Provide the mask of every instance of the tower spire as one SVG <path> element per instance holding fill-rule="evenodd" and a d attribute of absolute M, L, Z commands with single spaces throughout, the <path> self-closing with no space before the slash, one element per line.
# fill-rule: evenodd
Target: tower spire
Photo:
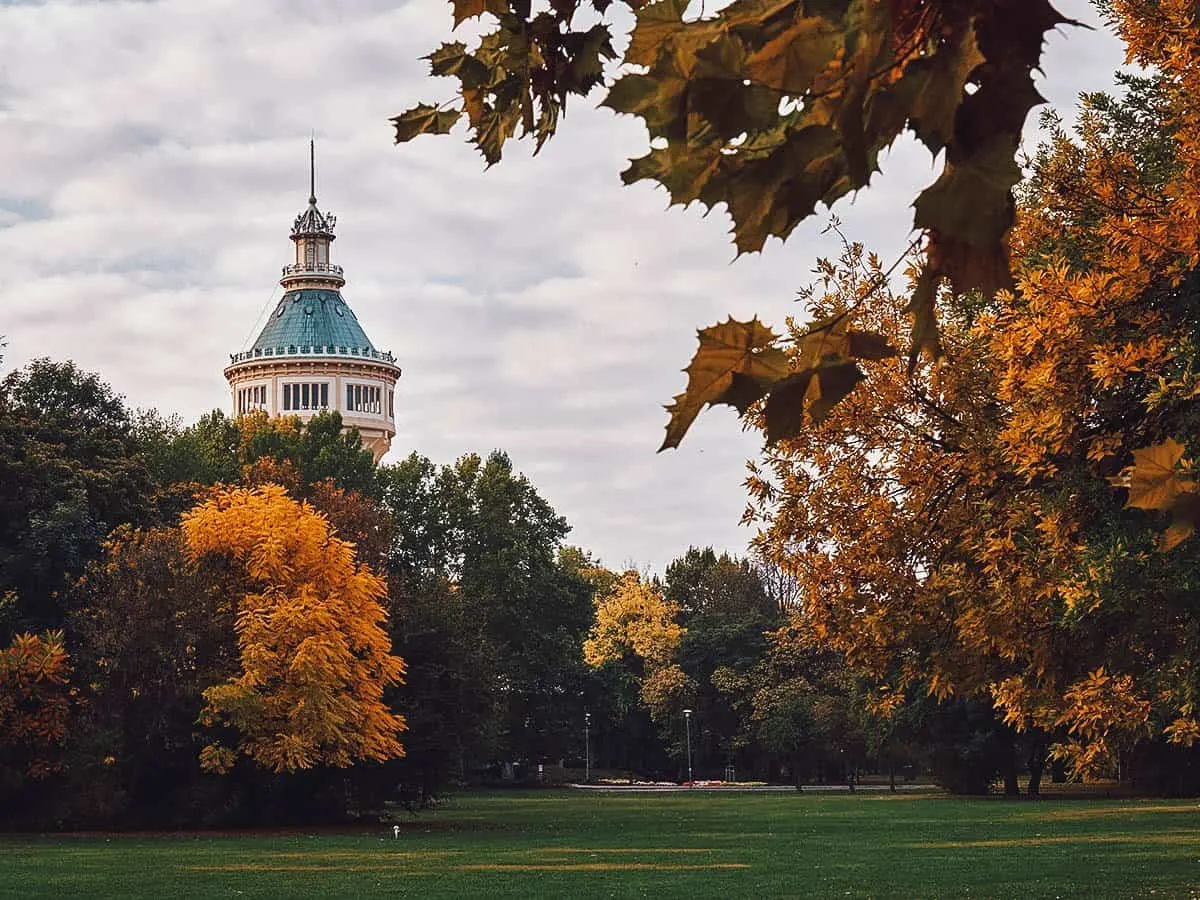
<path fill-rule="evenodd" d="M 315 136 L 310 136 L 310 193 L 309 204 L 316 204 L 315 187 Z"/>

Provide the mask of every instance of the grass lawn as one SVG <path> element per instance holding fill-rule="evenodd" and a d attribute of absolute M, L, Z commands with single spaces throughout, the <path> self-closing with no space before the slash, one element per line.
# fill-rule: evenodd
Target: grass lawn
<path fill-rule="evenodd" d="M 1200 805 L 1196 801 L 1076 800 L 1028 802 L 907 795 L 689 794 L 600 794 L 548 791 L 461 795 L 434 812 L 405 820 L 399 841 L 384 826 L 357 833 L 18 836 L 0 837 L 0 897 L 324 897 L 388 895 L 431 897 L 711 897 L 729 900 L 786 897 L 1060 897 L 1065 898 L 1200 897 Z"/>

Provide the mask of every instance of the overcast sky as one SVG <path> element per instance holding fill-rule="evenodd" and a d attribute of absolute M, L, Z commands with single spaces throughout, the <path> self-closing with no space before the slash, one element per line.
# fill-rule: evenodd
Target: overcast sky
<path fill-rule="evenodd" d="M 345 296 L 376 346 L 394 352 L 404 371 L 397 392 L 398 433 L 389 460 L 416 451 L 445 463 L 465 452 L 503 448 L 574 528 L 572 539 L 610 564 L 660 569 L 692 543 L 742 552 L 751 534 L 737 524 L 745 503 L 744 464 L 759 448 L 726 408 L 704 413 L 678 451 L 655 455 L 665 421 L 662 405 L 681 389 L 698 328 L 731 314 L 782 323 L 818 255 L 833 253 L 821 218 L 797 229 L 790 241 L 734 262 L 724 214 L 666 208 L 666 195 L 646 182 L 622 188 L 617 172 L 647 148 L 641 124 L 585 102 L 573 105 L 558 137 L 534 160 L 527 144 L 510 144 L 504 162 L 488 172 L 460 134 L 394 147 L 388 118 L 420 100 L 447 100 L 452 82 L 428 78 L 420 57 L 448 36 L 450 6 L 440 0 L 189 0 L 22 3 L 0 2 L 0 333 L 7 336 L 4 371 L 40 356 L 71 360 L 102 375 L 134 407 L 154 407 L 190 420 L 230 401 L 221 369 L 250 340 L 278 292 L 278 268 L 291 259 L 290 224 L 307 198 L 307 139 L 317 132 L 319 203 L 340 218 L 333 259 L 346 268 Z M 891 259 L 908 240 L 911 198 L 936 176 L 928 154 L 906 142 L 883 161 L 884 175 L 852 202 L 836 207 L 847 233 Z M 1107 88 L 1123 53 L 1084 0 L 1058 0 L 1063 14 L 1098 25 L 1096 32 L 1067 27 L 1050 36 L 1042 92 L 1068 115 L 1080 90 Z"/>

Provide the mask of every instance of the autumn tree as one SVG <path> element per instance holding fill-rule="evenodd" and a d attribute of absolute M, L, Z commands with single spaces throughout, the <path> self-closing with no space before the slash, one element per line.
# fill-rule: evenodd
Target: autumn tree
<path fill-rule="evenodd" d="M 934 305 L 939 284 L 947 279 L 956 293 L 1011 287 L 1007 239 L 1014 220 L 1013 186 L 1022 179 L 1016 156 L 1027 112 L 1042 100 L 1032 81 L 1047 30 L 1067 22 L 1047 0 L 961 0 L 954 2 L 846 0 L 835 2 L 736 0 L 711 13 L 691 14 L 685 0 L 566 1 L 541 7 L 520 0 L 454 0 L 453 25 L 478 17 L 494 27 L 469 46 L 462 41 L 445 42 L 428 56 L 431 74 L 457 80 L 456 97 L 443 105 L 419 104 L 393 119 L 398 143 L 425 133 L 448 133 L 464 115 L 473 141 L 489 165 L 499 162 L 506 140 L 519 134 L 535 138 L 537 150 L 554 134 L 569 99 L 606 86 L 605 106 L 643 120 L 651 147 L 621 175 L 626 183 L 650 179 L 666 188 L 673 204 L 726 205 L 738 253 L 760 250 L 770 236 L 786 239 L 800 221 L 868 183 L 879 168 L 880 155 L 909 129 L 944 166 L 938 179 L 916 198 L 913 227 L 923 233 L 925 254 L 908 305 L 911 315 L 910 358 L 941 353 Z M 878 340 L 850 341 L 823 322 L 796 338 L 809 352 L 787 358 L 772 332 L 757 322 L 730 322 L 703 330 L 686 391 L 673 402 L 664 447 L 676 446 L 704 404 L 729 403 L 741 411 L 766 396 L 786 433 L 821 417 L 863 378 L 858 362 L 882 352 Z M 623 55 L 614 50 L 612 25 L 626 6 L 637 19 Z"/>
<path fill-rule="evenodd" d="M 684 629 L 679 623 L 680 607 L 663 596 L 660 587 L 631 570 L 613 580 L 607 593 L 596 593 L 594 619 L 583 647 L 584 658 L 592 671 L 610 686 L 601 706 L 607 721 L 599 739 L 612 761 L 629 769 L 654 769 L 664 763 L 658 738 L 666 728 L 667 743 L 677 761 L 682 758 L 680 748 L 674 747 L 673 727 L 694 695 L 695 684 L 691 683 L 676 659 Z"/>
<path fill-rule="evenodd" d="M 50 631 L 38 636 L 27 632 L 17 635 L 7 647 L 0 649 L 0 797 L 8 811 L 21 808 L 31 783 L 44 779 L 61 767 L 61 747 L 66 733 L 70 699 L 69 695 L 70 661 L 61 631 Z"/>
<path fill-rule="evenodd" d="M 389 760 L 404 753 L 397 736 L 404 728 L 403 718 L 391 712 L 382 700 L 384 688 L 400 682 L 405 664 L 391 653 L 381 601 L 386 594 L 386 583 L 365 566 L 356 565 L 353 545 L 331 535 L 327 521 L 306 504 L 295 502 L 277 485 L 254 489 L 223 489 L 188 513 L 181 521 L 187 550 L 194 560 L 215 553 L 229 556 L 243 566 L 252 588 L 238 600 L 236 624 L 241 673 L 205 691 L 201 720 L 210 727 L 229 726 L 236 734 L 237 750 L 213 740 L 201 753 L 201 764 L 210 771 L 229 771 L 240 752 L 271 771 L 295 771 L 320 765 L 346 767 L 358 760 Z"/>
<path fill-rule="evenodd" d="M 1118 234 L 1169 226 L 1172 239 L 1189 240 L 1172 202 L 1152 203 L 1158 193 L 1181 190 L 1173 156 L 1184 151 L 1162 81 L 1133 81 L 1128 99 L 1088 96 L 1076 139 L 1059 131 L 1037 159 L 1013 245 L 1021 254 L 1018 292 L 945 312 L 946 361 L 910 370 L 883 359 L 872 367 L 870 388 L 808 433 L 779 443 L 768 456 L 773 476 L 752 483 L 769 526 L 762 544 L 799 573 L 811 614 L 854 662 L 901 684 L 922 680 L 936 695 L 986 698 L 1025 736 L 1035 788 L 1050 739 L 1085 773 L 1102 771 L 1155 733 L 1185 745 L 1192 739 L 1194 615 L 1188 600 L 1196 562 L 1187 542 L 1185 446 L 1169 442 L 1143 449 L 1146 442 L 1194 432 L 1193 402 L 1170 385 L 1193 365 L 1194 278 L 1170 271 L 1184 250 L 1129 271 Z M 819 312 L 834 314 L 851 306 L 884 334 L 900 333 L 902 301 L 874 285 L 880 269 L 851 254 L 841 268 L 825 266 L 825 295 L 811 299 Z M 1128 487 L 1131 506 L 1175 506 L 1176 521 L 1154 552 L 1154 522 L 1136 509 L 1124 510 L 1109 481 Z M 1120 123 L 1141 120 L 1136 146 Z"/>

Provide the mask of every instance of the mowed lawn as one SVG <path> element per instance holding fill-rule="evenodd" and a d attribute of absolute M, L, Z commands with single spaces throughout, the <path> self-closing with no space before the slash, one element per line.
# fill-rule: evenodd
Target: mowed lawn
<path fill-rule="evenodd" d="M 1200 805 L 1195 801 L 1077 800 L 1029 802 L 925 796 L 715 793 L 611 794 L 558 791 L 460 795 L 436 811 L 404 819 L 402 837 L 393 840 L 390 827 L 340 833 L 0 836 L 0 896 L 7 897 L 420 897 L 619 897 L 749 898 L 798 897 L 1056 897 L 1067 898 L 1200 897 Z"/>

